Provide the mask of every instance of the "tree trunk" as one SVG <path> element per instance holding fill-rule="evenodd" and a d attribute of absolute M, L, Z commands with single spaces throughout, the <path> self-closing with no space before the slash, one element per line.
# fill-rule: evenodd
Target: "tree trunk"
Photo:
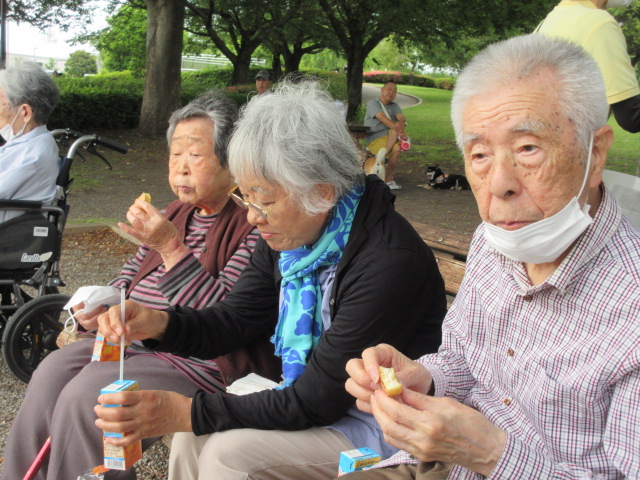
<path fill-rule="evenodd" d="M 159 135 L 165 133 L 168 125 L 167 121 L 172 113 L 181 106 L 181 60 L 183 40 L 184 8 L 181 3 L 174 0 L 144 0 L 147 7 L 148 23 L 146 42 L 147 56 L 143 99 L 139 123 L 139 130 L 142 135 Z"/>
<path fill-rule="evenodd" d="M 360 46 L 354 46 L 349 53 L 347 69 L 347 89 L 348 99 L 347 120 L 350 122 L 355 120 L 358 109 L 362 102 L 363 67 L 365 58 L 364 49 Z"/>
<path fill-rule="evenodd" d="M 304 54 L 301 47 L 300 49 L 295 45 L 292 47 L 293 51 L 289 51 L 287 48 L 287 52 L 284 56 L 285 62 L 285 70 L 287 74 L 298 71 L 300 67 L 301 60 Z"/>
<path fill-rule="evenodd" d="M 233 63 L 233 69 L 231 81 L 231 85 L 236 85 L 250 83 L 248 79 L 251 63 L 251 56 L 255 49 L 256 48 L 247 48 L 239 51 L 235 60 Z"/>
<path fill-rule="evenodd" d="M 272 80 L 275 82 L 279 80 L 282 74 L 282 67 L 281 54 L 279 53 L 274 53 L 272 59 Z"/>

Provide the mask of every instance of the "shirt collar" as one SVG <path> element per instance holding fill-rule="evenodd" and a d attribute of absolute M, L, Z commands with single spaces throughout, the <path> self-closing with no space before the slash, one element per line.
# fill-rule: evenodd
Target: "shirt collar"
<path fill-rule="evenodd" d="M 41 125 L 36 127 L 27 133 L 23 134 L 18 137 L 13 139 L 2 146 L 2 149 L 15 145 L 26 142 L 48 131 L 46 125 Z"/>

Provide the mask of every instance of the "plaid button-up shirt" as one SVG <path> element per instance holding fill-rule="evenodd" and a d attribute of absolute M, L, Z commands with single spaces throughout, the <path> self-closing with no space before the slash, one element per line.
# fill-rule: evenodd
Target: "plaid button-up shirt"
<path fill-rule="evenodd" d="M 567 257 L 547 281 L 537 287 L 531 285 L 521 263 L 509 260 L 491 248 L 484 239 L 482 225 L 477 231 L 472 242 L 464 281 L 443 326 L 443 343 L 438 353 L 419 359 L 433 375 L 436 396 L 450 397 L 476 409 L 508 434 L 502 457 L 489 478 L 494 479 L 589 479 L 640 478 L 640 234 L 621 215 L 618 203 L 604 190 L 602 203 L 592 224 L 579 239 Z M 459 466 L 454 466 L 449 479 L 474 479 L 483 477 Z M 415 462 L 407 453 L 400 452 L 379 466 Z"/>

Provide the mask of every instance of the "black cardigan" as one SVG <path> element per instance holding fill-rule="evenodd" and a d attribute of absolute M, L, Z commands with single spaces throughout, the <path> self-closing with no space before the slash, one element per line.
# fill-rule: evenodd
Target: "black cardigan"
<path fill-rule="evenodd" d="M 440 346 L 442 320 L 447 310 L 443 281 L 432 253 L 408 222 L 393 207 L 394 197 L 384 183 L 370 175 L 366 180 L 366 189 L 358 207 L 347 246 L 337 268 L 331 296 L 331 328 L 324 332 L 303 373 L 291 387 L 241 396 L 196 392 L 192 407 L 193 432 L 199 435 L 236 428 L 296 430 L 329 425 L 339 420 L 355 402 L 343 387 L 347 377 L 345 366 L 349 359 L 359 357 L 364 349 L 382 343 L 391 344 L 413 359 L 434 351 Z M 168 329 L 162 342 L 145 342 L 157 349 L 184 356 L 214 358 L 241 346 L 264 333 L 273 334 L 277 321 L 281 275 L 278 270 L 278 252 L 272 250 L 260 239 L 248 267 L 223 301 L 200 311 L 179 307 L 171 307 Z"/>

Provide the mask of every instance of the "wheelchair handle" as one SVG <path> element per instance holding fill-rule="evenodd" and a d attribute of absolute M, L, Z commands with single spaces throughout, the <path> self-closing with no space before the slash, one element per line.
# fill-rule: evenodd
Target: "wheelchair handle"
<path fill-rule="evenodd" d="M 98 136 L 96 135 L 95 139 L 95 143 L 106 147 L 122 154 L 126 154 L 128 151 L 128 146 L 119 143 L 108 139 L 104 137 Z"/>

